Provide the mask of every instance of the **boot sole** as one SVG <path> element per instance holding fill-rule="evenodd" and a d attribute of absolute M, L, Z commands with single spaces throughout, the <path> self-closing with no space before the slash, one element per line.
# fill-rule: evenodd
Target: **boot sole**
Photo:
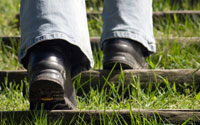
<path fill-rule="evenodd" d="M 49 110 L 57 110 L 68 109 L 72 109 L 66 103 L 66 98 L 64 95 L 64 90 L 63 86 L 64 82 L 62 78 L 58 80 L 58 76 L 61 78 L 63 77 L 58 73 L 56 74 L 57 71 L 54 72 L 53 73 L 51 69 L 50 71 L 41 72 L 35 76 L 30 84 L 29 95 L 30 106 L 30 110 L 38 110 L 42 109 Z"/>

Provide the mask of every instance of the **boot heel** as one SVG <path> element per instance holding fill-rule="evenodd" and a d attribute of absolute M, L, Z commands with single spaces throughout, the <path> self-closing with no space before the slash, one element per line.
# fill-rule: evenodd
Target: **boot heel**
<path fill-rule="evenodd" d="M 32 78 L 30 81 L 30 88 L 29 92 L 30 108 L 31 110 L 36 109 L 40 109 L 43 107 L 46 109 L 51 109 L 55 108 L 55 104 L 65 104 L 64 95 L 64 88 L 62 87 L 64 83 L 62 76 L 55 70 L 44 70 L 37 73 L 33 73 Z"/>
<path fill-rule="evenodd" d="M 42 108 L 46 110 L 50 110 L 71 109 L 75 108 L 76 104 L 76 96 L 71 79 L 71 46 L 70 46 L 65 42 L 67 41 L 57 40 L 54 40 L 50 41 L 46 41 L 39 43 L 33 47 L 29 50 L 29 56 L 27 68 L 28 68 L 28 74 L 30 85 L 29 91 L 30 109 L 40 109 Z"/>

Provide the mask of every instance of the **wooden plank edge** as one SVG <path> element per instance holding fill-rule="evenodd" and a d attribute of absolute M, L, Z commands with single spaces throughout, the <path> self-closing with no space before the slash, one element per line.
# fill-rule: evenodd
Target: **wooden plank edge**
<path fill-rule="evenodd" d="M 163 38 L 159 37 L 161 38 L 155 38 L 157 43 L 158 45 L 158 43 L 162 43 L 168 41 L 171 43 L 175 42 L 178 43 L 186 44 L 195 43 L 200 43 L 200 37 L 169 37 Z M 0 40 L 1 38 L 3 42 L 7 45 L 12 45 L 13 40 L 14 41 L 18 41 L 18 43 L 17 43 L 19 47 L 20 41 L 20 37 L 18 36 L 9 36 L 11 37 L 5 36 L 0 36 Z M 91 45 L 94 46 L 98 46 L 100 43 L 100 37 L 90 37 Z"/>
<path fill-rule="evenodd" d="M 161 38 L 163 37 L 155 38 L 155 39 L 158 45 L 158 43 L 163 43 L 167 41 L 171 43 L 173 42 L 186 44 L 189 43 L 187 44 L 194 43 L 200 43 L 200 37 L 184 37 L 180 36 L 182 37 L 167 37 Z M 91 37 L 90 40 L 92 44 L 99 44 L 100 40 L 100 37 Z"/>
<path fill-rule="evenodd" d="M 128 77 L 133 76 L 131 75 L 135 76 L 139 75 L 140 76 L 145 76 L 147 75 L 151 77 L 152 76 L 158 75 L 163 76 L 167 76 L 171 78 L 171 80 L 178 80 L 178 77 L 182 77 L 184 78 L 182 79 L 186 81 L 190 80 L 189 81 L 193 78 L 192 75 L 197 75 L 198 79 L 196 80 L 200 80 L 200 77 L 198 77 L 200 74 L 200 70 L 192 69 L 136 69 L 134 70 L 123 70 L 123 74 Z M 10 81 L 15 81 L 24 80 L 19 78 L 23 78 L 27 76 L 27 71 L 25 70 L 1 70 L 0 73 L 1 83 L 2 81 L 2 77 L 7 77 L 5 76 L 11 77 Z M 89 71 L 83 71 L 80 75 L 83 77 L 87 77 L 85 78 L 92 77 L 101 77 L 106 76 L 111 72 L 108 70 L 87 70 Z M 116 76 L 120 75 L 121 71 L 115 70 L 111 73 Z M 142 77 L 140 78 L 144 78 L 146 77 Z M 189 78 L 191 79 L 189 79 L 187 80 L 187 78 Z M 146 78 L 144 81 L 147 80 Z M 78 77 L 77 75 L 76 77 Z M 186 76 L 184 77 L 182 76 Z"/>
<path fill-rule="evenodd" d="M 190 15 L 200 16 L 200 11 L 192 10 L 179 10 L 175 11 L 163 11 L 153 12 L 153 18 L 155 23 L 156 21 L 156 19 L 162 20 L 163 18 L 164 17 L 173 17 L 175 15 L 179 17 L 192 16 Z M 101 16 L 102 14 L 102 12 L 87 12 L 87 17 L 97 16 Z M 17 28 L 20 28 L 20 18 L 19 14 L 18 14 L 14 17 L 18 20 L 16 24 Z M 178 21 L 184 20 L 182 19 Z M 162 18 L 160 18 L 161 16 Z"/>
<path fill-rule="evenodd" d="M 174 14 L 179 15 L 195 15 L 193 14 L 198 15 L 200 15 L 200 11 L 198 10 L 173 10 L 175 11 L 172 10 L 170 11 L 159 11 L 153 12 L 153 16 L 159 16 L 172 15 L 176 15 Z M 87 14 L 87 16 L 97 15 L 101 15 L 103 13 L 100 11 L 94 12 L 88 11 Z M 17 17 L 19 21 L 19 17 L 20 17 L 18 13 L 16 16 L 16 19 Z"/>
<path fill-rule="evenodd" d="M 47 119 L 50 121 L 55 121 L 61 118 L 63 118 L 62 119 L 64 123 L 69 122 L 73 119 L 71 118 L 79 119 L 77 118 L 82 118 L 83 121 L 90 122 L 94 117 L 97 122 L 101 120 L 102 116 L 109 117 L 113 117 L 119 116 L 124 119 L 127 123 L 130 123 L 132 119 L 131 120 L 131 116 L 136 117 L 134 118 L 140 117 L 147 118 L 145 119 L 152 120 L 152 118 L 156 118 L 159 121 L 166 123 L 178 124 L 183 123 L 190 118 L 189 123 L 200 123 L 200 110 L 155 110 L 135 109 L 133 110 L 85 110 L 84 111 L 78 110 L 57 110 L 47 111 L 43 111 L 43 114 L 47 114 Z M 2 111 L 1 114 L 4 117 L 1 117 L 2 119 L 7 118 L 9 118 L 9 116 L 12 116 L 12 118 L 19 119 L 21 118 L 26 119 L 27 117 L 32 118 L 34 113 L 35 114 L 41 115 L 41 111 Z M 36 115 L 33 116 L 37 116 L 38 115 Z"/>
<path fill-rule="evenodd" d="M 131 84 L 137 84 L 133 81 L 135 81 L 139 80 L 141 88 L 148 88 L 149 83 L 151 83 L 153 87 L 153 88 L 158 85 L 158 83 L 162 86 L 166 86 L 165 80 L 169 82 L 170 85 L 171 83 L 171 86 L 174 82 L 177 88 L 181 88 L 183 85 L 187 83 L 187 85 L 192 87 L 194 84 L 198 92 L 200 88 L 199 86 L 200 80 L 200 70 L 190 69 L 167 69 L 163 70 L 155 69 L 157 70 L 146 69 L 143 69 L 139 70 L 124 70 L 122 74 L 121 71 L 116 70 L 111 73 L 107 70 L 95 70 L 82 72 L 79 76 L 75 77 L 82 82 L 80 83 L 84 83 L 84 84 L 80 86 L 83 88 L 84 92 L 88 92 L 91 85 L 94 89 L 97 88 L 101 89 L 104 85 L 109 86 L 109 83 L 113 83 L 116 85 L 114 86 L 122 85 L 127 86 L 131 86 Z M 121 82 L 120 78 L 124 78 L 122 82 Z M 77 91 L 80 92 L 80 96 L 81 95 L 81 91 Z M 75 85 L 77 85 L 76 82 L 75 80 Z M 75 87 L 78 88 L 78 86 Z M 131 88 L 132 87 L 128 88 L 131 89 Z"/>
<path fill-rule="evenodd" d="M 126 86 L 130 86 L 129 85 L 134 83 L 134 79 L 139 79 L 141 88 L 146 88 L 151 82 L 154 87 L 157 83 L 160 83 L 161 85 L 165 85 L 164 79 L 168 81 L 168 82 L 172 84 L 175 82 L 175 83 L 177 87 L 178 88 L 182 86 L 186 83 L 190 86 L 191 86 L 195 85 L 197 90 L 198 90 L 200 81 L 200 70 L 190 69 L 168 69 L 162 70 L 158 69 L 154 70 L 150 69 L 144 69 L 140 70 L 125 70 L 123 71 L 124 79 L 123 83 Z M 100 91 L 104 84 L 109 87 L 108 82 L 107 84 L 106 78 L 108 78 L 108 81 L 113 83 L 117 86 L 122 84 L 119 84 L 119 78 L 121 78 L 121 71 L 116 70 L 112 72 L 109 78 L 108 77 L 110 73 L 110 71 L 106 70 L 88 70 L 90 71 L 85 71 L 73 78 L 73 80 L 77 89 L 77 94 L 81 96 L 82 94 L 82 89 L 79 88 L 83 88 L 84 92 L 89 92 L 89 88 L 92 87 L 95 89 L 98 87 Z M 5 79 L 6 77 L 8 82 L 12 82 L 15 81 L 16 84 L 21 84 L 26 77 L 27 77 L 27 73 L 24 69 L 24 71 L 0 71 L 0 87 L 1 85 L 3 90 L 3 88 Z M 80 81 L 81 85 L 77 83 L 80 83 L 76 81 Z"/>
<path fill-rule="evenodd" d="M 168 15 L 175 15 L 173 14 L 180 15 L 187 15 L 185 14 L 190 15 L 194 15 L 195 14 L 200 15 L 200 11 L 196 10 L 176 10 L 174 11 L 161 11 L 153 12 L 153 15 L 159 16 Z"/>
<path fill-rule="evenodd" d="M 175 10 L 173 11 L 159 11 L 153 12 L 153 16 L 159 16 L 174 15 L 200 15 L 200 11 L 196 10 Z M 101 12 L 87 12 L 88 17 L 89 16 L 94 15 L 100 15 L 103 13 Z"/>

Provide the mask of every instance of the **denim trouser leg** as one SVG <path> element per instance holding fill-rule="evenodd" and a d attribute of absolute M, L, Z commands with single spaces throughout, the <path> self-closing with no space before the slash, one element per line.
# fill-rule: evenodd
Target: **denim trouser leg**
<path fill-rule="evenodd" d="M 89 40 L 89 35 L 88 31 L 86 14 L 85 7 L 85 0 L 21 0 L 21 8 L 20 12 L 21 20 L 21 44 L 19 56 L 19 59 L 22 64 L 26 65 L 27 61 L 26 56 L 29 49 L 33 46 L 43 41 L 55 39 L 61 39 L 73 45 L 80 49 L 77 51 L 73 51 L 75 56 L 73 56 L 75 61 L 72 63 L 75 65 L 74 67 L 82 65 L 87 64 L 91 67 L 93 66 L 93 61 L 91 48 Z M 152 0 L 104 0 L 104 4 L 103 21 L 104 21 L 103 32 L 101 40 L 101 46 L 104 40 L 112 38 L 127 38 L 138 41 L 146 47 L 149 52 L 156 52 L 155 41 L 153 36 L 152 13 Z"/>
<path fill-rule="evenodd" d="M 85 4 L 85 0 L 21 0 L 21 8 L 20 12 L 21 24 L 21 43 L 19 55 L 19 59 L 22 64 L 26 67 L 27 60 L 26 57 L 28 50 L 33 46 L 43 41 L 57 39 L 61 39 L 73 45 L 77 46 L 76 51 L 73 51 L 74 59 L 72 63 L 73 65 L 76 64 L 79 66 L 82 65 L 89 65 L 89 67 L 93 67 L 93 60 L 90 42 L 89 37 L 87 21 Z M 82 54 L 82 57 L 79 56 Z M 68 50 L 65 51 L 68 52 Z"/>
<path fill-rule="evenodd" d="M 104 4 L 103 19 L 104 24 L 103 27 L 103 32 L 101 40 L 101 45 L 103 45 L 103 41 L 107 39 L 114 38 L 126 38 L 134 40 L 139 42 L 146 47 L 149 53 L 155 52 L 156 50 L 155 42 L 153 34 L 153 30 L 152 11 L 152 0 L 104 0 Z"/>

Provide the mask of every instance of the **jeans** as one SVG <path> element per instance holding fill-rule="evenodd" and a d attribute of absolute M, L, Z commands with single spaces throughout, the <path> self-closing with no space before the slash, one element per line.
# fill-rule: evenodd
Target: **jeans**
<path fill-rule="evenodd" d="M 21 0 L 20 16 L 21 24 L 21 43 L 19 55 L 19 59 L 22 64 L 26 67 L 27 63 L 27 53 L 30 48 L 39 43 L 44 41 L 56 39 L 61 39 L 71 44 L 76 47 L 76 51 L 73 51 L 74 59 L 72 59 L 72 63 L 74 67 L 87 65 L 92 68 L 94 64 L 89 37 L 86 12 L 85 0 Z M 102 47 L 104 40 L 112 38 L 126 38 L 137 41 L 143 45 L 147 49 L 150 54 L 156 51 L 155 40 L 153 34 L 152 7 L 152 0 L 104 0 L 104 8 L 102 16 L 103 20 L 103 32 L 101 38 L 100 44 Z M 78 56 L 82 54 L 82 57 Z M 65 51 L 68 52 L 68 50 Z"/>

